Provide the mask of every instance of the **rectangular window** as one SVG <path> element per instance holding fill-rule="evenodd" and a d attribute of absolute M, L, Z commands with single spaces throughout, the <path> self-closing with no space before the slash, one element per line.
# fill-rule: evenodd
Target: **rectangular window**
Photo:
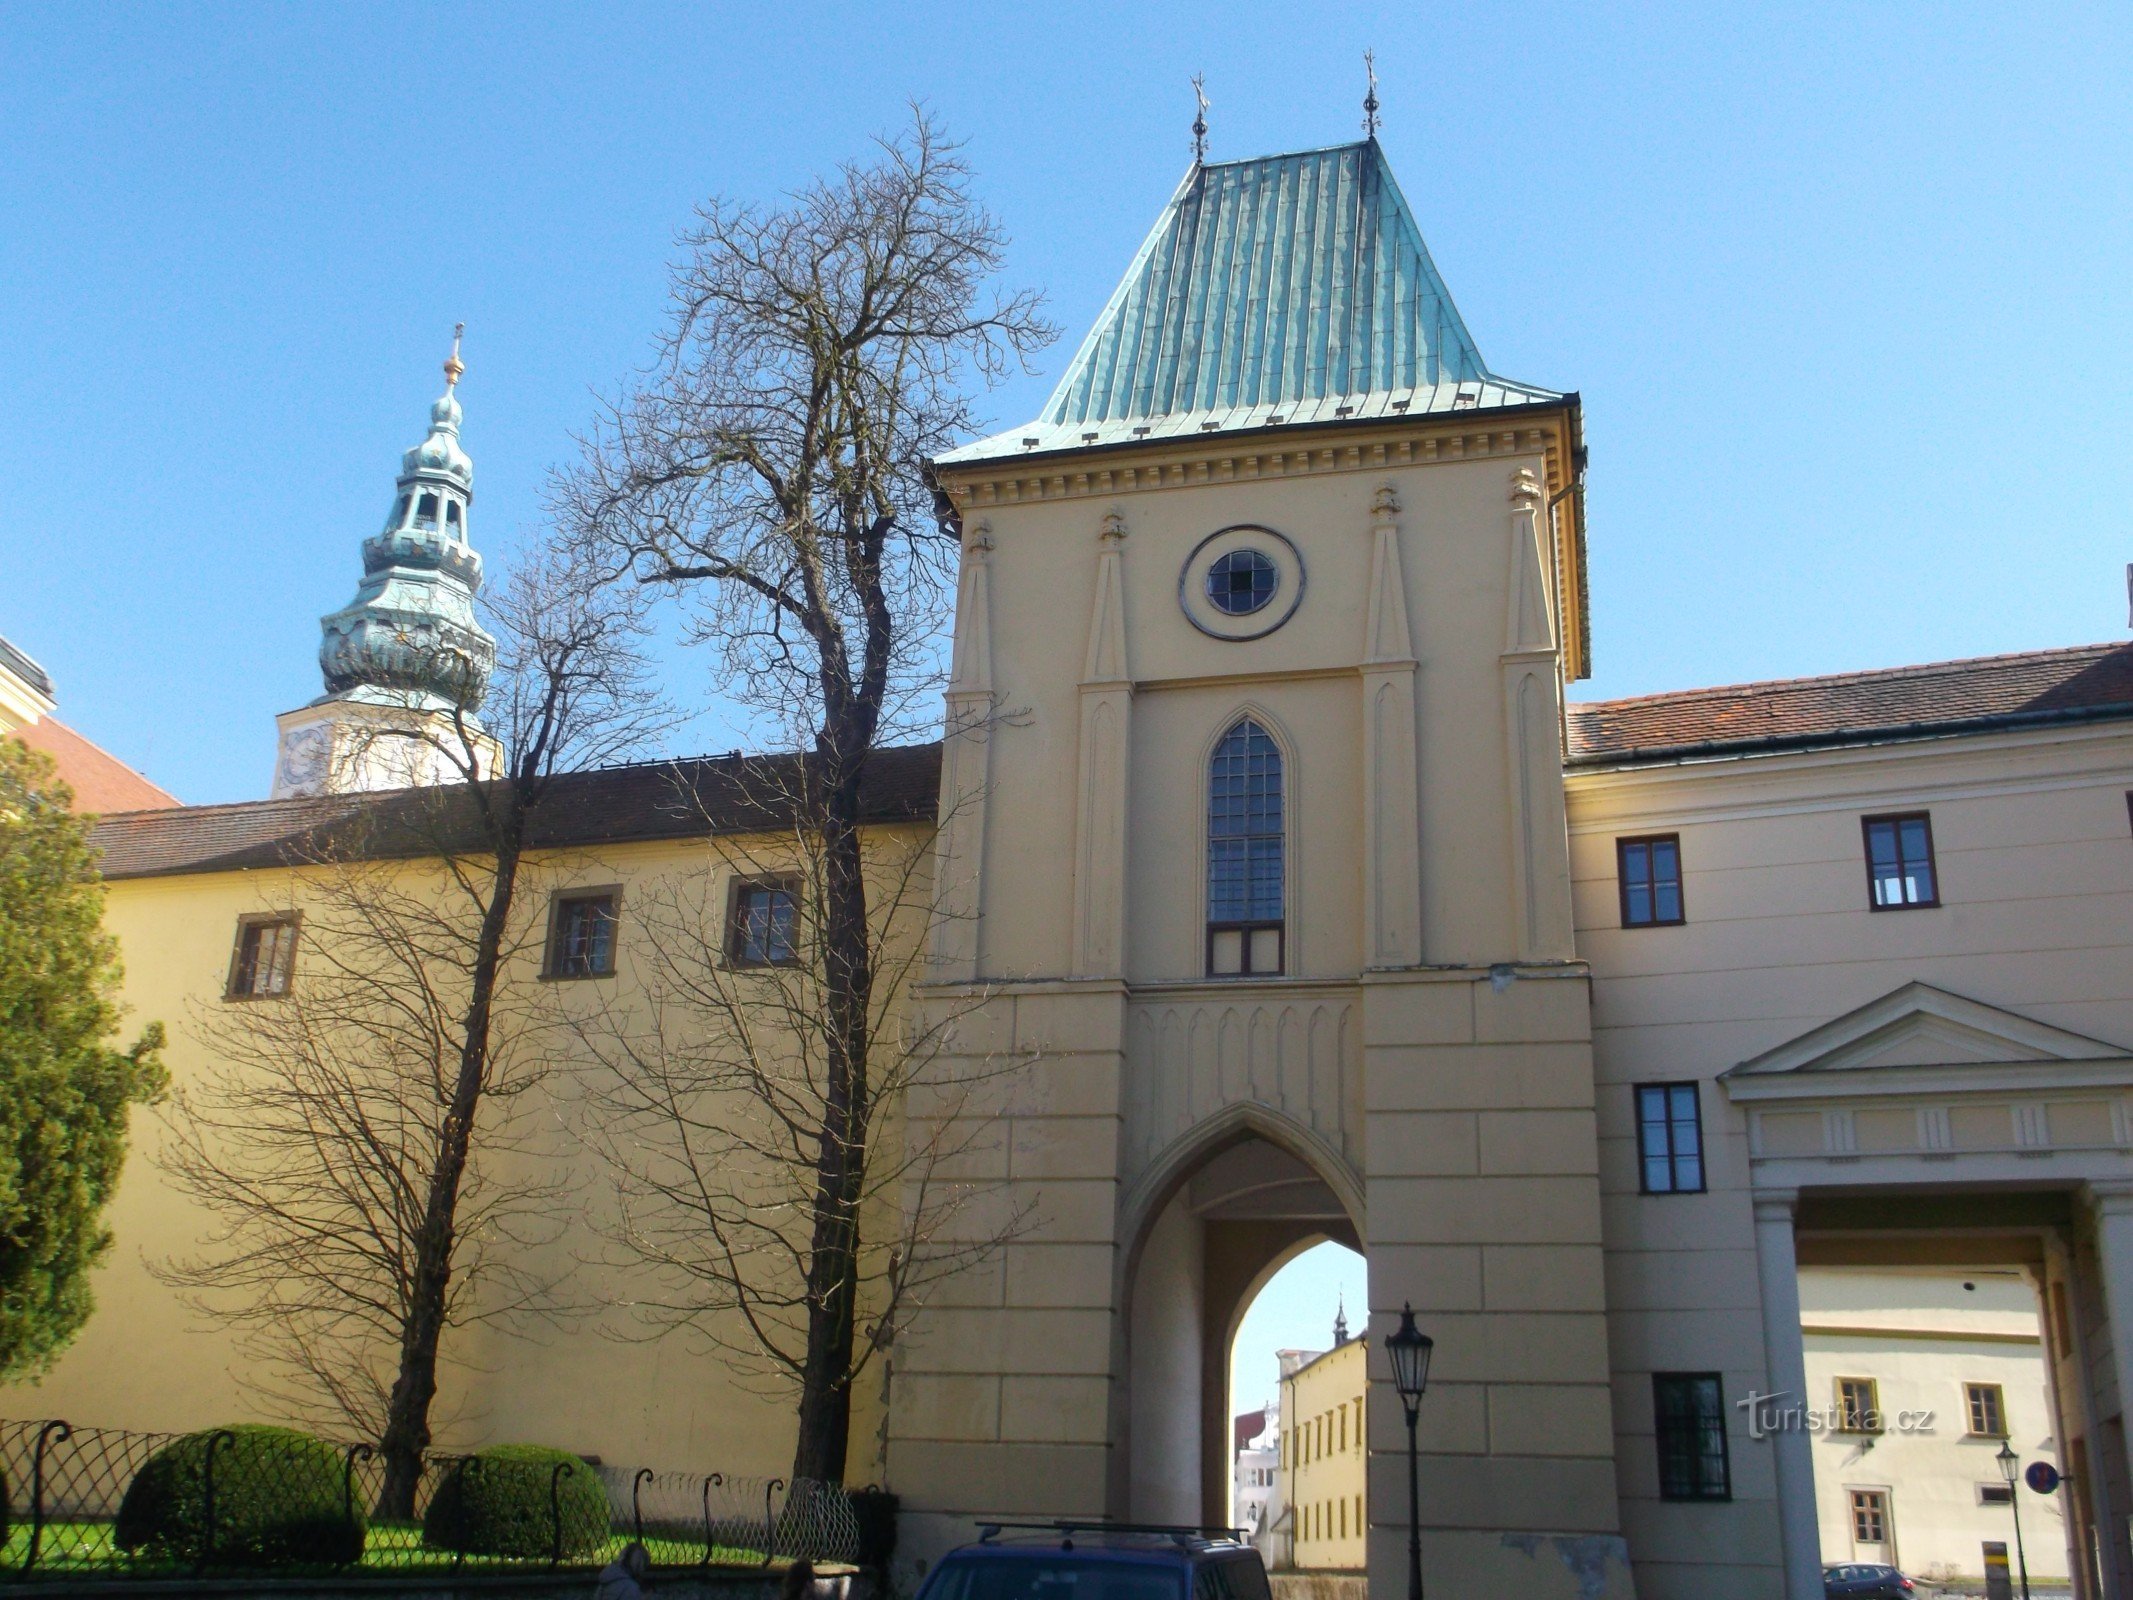
<path fill-rule="evenodd" d="M 290 991 L 298 919 L 292 915 L 241 916 L 226 991 L 226 998 L 238 999 L 283 997 Z"/>
<path fill-rule="evenodd" d="M 1854 1542 L 1860 1544 L 1883 1544 L 1887 1542 L 1888 1496 L 1884 1490 L 1850 1490 L 1849 1495 L 1853 1527 Z"/>
<path fill-rule="evenodd" d="M 734 966 L 773 966 L 797 964 L 799 881 L 792 877 L 738 880 L 733 887 L 728 938 L 728 960 Z"/>
<path fill-rule="evenodd" d="M 1965 1383 L 1965 1393 L 1969 1435 L 1974 1437 L 2003 1438 L 2007 1435 L 2004 1410 L 2004 1396 L 2002 1386 L 1995 1383 Z"/>
<path fill-rule="evenodd" d="M 1997 1483 L 1980 1483 L 1976 1486 L 1978 1504 L 1988 1506 L 2004 1506 L 2013 1504 L 2013 1487 L 2003 1482 Z"/>
<path fill-rule="evenodd" d="M 1681 881 L 1678 835 L 1617 840 L 1622 926 L 1627 927 L 1678 925 L 1685 921 Z"/>
<path fill-rule="evenodd" d="M 1864 818 L 1863 825 L 1873 910 L 1927 908 L 1939 905 L 1929 814 L 1922 813 Z"/>
<path fill-rule="evenodd" d="M 1661 1498 L 1669 1500 L 1730 1500 L 1730 1474 L 1720 1373 L 1653 1373 L 1655 1428 Z"/>
<path fill-rule="evenodd" d="M 1639 1085 L 1635 1089 L 1642 1192 L 1652 1194 L 1703 1192 L 1707 1188 L 1701 1148 L 1699 1092 L 1695 1083 Z"/>
<path fill-rule="evenodd" d="M 1845 1433 L 1862 1434 L 1877 1434 L 1883 1431 L 1878 1402 L 1878 1385 L 1872 1378 L 1840 1378 L 1836 1380 L 1838 1430 Z"/>
<path fill-rule="evenodd" d="M 553 901 L 544 976 L 553 979 L 596 978 L 614 974 L 619 891 L 614 889 L 558 893 Z"/>

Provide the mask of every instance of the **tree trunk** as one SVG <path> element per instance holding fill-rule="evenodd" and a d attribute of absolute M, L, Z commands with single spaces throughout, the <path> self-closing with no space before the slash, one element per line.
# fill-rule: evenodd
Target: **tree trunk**
<path fill-rule="evenodd" d="M 826 1097 L 817 1157 L 808 1286 L 808 1335 L 801 1387 L 793 1478 L 842 1483 L 848 1455 L 860 1240 L 858 1205 L 867 1167 L 871 1116 L 868 1077 L 872 958 L 858 816 L 859 760 L 839 750 L 819 792 L 824 868 L 822 952 L 826 1033 Z M 870 740 L 853 740 L 862 753 Z"/>
<path fill-rule="evenodd" d="M 400 1361 L 378 1447 L 386 1468 L 376 1513 L 382 1519 L 411 1519 L 430 1441 L 429 1413 L 437 1391 L 437 1357 L 446 1314 L 456 1238 L 456 1209 L 485 1080 L 493 1002 L 519 862 L 518 828 L 511 828 L 511 841 L 498 849 L 496 872 L 475 955 L 460 1058 L 429 1183 L 401 1342 Z"/>

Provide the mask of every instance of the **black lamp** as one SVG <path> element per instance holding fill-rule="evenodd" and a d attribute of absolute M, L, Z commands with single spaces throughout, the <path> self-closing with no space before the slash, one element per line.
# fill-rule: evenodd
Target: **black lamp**
<path fill-rule="evenodd" d="M 2017 1487 L 2021 1461 L 2008 1442 L 2004 1441 L 1994 1458 L 2010 1491 L 2009 1503 L 2013 1516 L 2023 1600 L 2030 1600 L 2030 1589 L 2019 1517 L 2019 1491 Z"/>
<path fill-rule="evenodd" d="M 1418 1456 L 1417 1433 L 1419 1405 L 1426 1388 L 1434 1341 L 1416 1327 L 1411 1303 L 1403 1306 L 1399 1328 L 1384 1340 L 1395 1386 L 1404 1406 L 1408 1435 L 1409 1479 L 1409 1600 L 1424 1600 L 1420 1557 Z"/>
<path fill-rule="evenodd" d="M 1422 1396 L 1425 1391 L 1434 1341 L 1416 1327 L 1411 1305 L 1403 1306 L 1399 1328 L 1385 1340 L 1385 1347 L 1392 1369 L 1394 1383 L 1411 1420 L 1415 1417 Z"/>

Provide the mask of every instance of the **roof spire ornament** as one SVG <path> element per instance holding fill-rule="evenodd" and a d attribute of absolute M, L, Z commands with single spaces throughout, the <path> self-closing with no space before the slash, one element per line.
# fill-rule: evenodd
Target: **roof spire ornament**
<path fill-rule="evenodd" d="M 1336 1316 L 1333 1327 L 1334 1344 L 1337 1349 L 1349 1341 L 1349 1331 L 1345 1311 L 1344 1290 L 1338 1299 Z"/>
<path fill-rule="evenodd" d="M 455 323 L 452 350 L 442 367 L 447 380 L 447 392 L 453 390 L 466 369 L 460 358 L 460 351 L 465 325 L 463 321 Z"/>
<path fill-rule="evenodd" d="M 1204 164 L 1208 127 L 1205 116 L 1210 103 L 1204 92 L 1204 75 L 1196 72 L 1191 80 L 1196 100 L 1196 117 L 1192 126 L 1195 165 Z"/>
<path fill-rule="evenodd" d="M 1366 96 L 1363 105 L 1365 114 L 1363 124 L 1367 139 L 1374 139 L 1378 130 L 1380 103 L 1376 94 L 1377 82 L 1374 65 L 1374 50 L 1367 49 L 1364 53 L 1367 82 Z"/>

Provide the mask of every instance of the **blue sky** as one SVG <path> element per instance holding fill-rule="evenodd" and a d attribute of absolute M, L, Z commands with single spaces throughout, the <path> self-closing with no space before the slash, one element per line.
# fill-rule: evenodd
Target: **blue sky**
<path fill-rule="evenodd" d="M 476 542 L 497 556 L 538 527 L 540 484 L 592 407 L 648 350 L 674 232 L 708 192 L 770 198 L 852 151 L 921 95 L 962 135 L 1013 238 L 1013 277 L 1044 286 L 1069 337 L 988 407 L 1003 426 L 1032 413 L 1186 165 L 1190 73 L 1206 72 L 1217 158 L 1353 138 L 1365 45 L 1378 51 L 1388 154 L 1485 357 L 1503 374 L 1582 392 L 1587 408 L 1597 675 L 1583 697 L 2116 638 L 2124 633 L 2133 213 L 2133 12 L 2122 5 L 1838 7 L 1254 5 L 1205 6 L 11 6 L 0 12 L 0 549 L 0 630 L 55 673 L 66 719 L 196 803 L 264 795 L 276 714 L 316 695 L 316 617 L 348 599 L 400 451 L 418 436 L 453 321 L 467 321 L 466 441 L 477 463 Z M 721 749 L 735 740 L 702 659 L 676 654 L 673 689 L 701 713 L 676 746 Z"/>

